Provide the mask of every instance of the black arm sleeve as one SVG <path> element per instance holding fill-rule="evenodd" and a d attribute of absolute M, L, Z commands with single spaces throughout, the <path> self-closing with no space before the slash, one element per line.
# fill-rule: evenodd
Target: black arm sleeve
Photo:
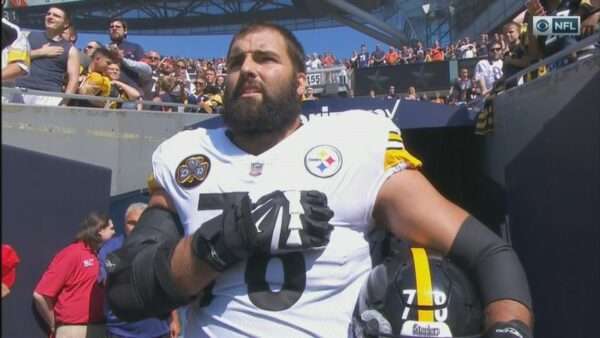
<path fill-rule="evenodd" d="M 485 305 L 497 300 L 508 299 L 521 303 L 532 310 L 532 303 L 528 283 L 522 264 L 511 246 L 504 241 L 476 219 L 470 216 L 463 223 L 448 254 L 449 258 L 454 260 L 472 276 L 479 286 L 482 299 Z"/>
<path fill-rule="evenodd" d="M 110 307 L 119 319 L 129 321 L 135 321 L 151 317 L 167 317 L 173 309 L 188 303 L 191 299 L 182 294 L 176 287 L 171 274 L 170 261 L 172 253 L 176 245 L 183 235 L 183 229 L 177 215 L 168 210 L 156 207 L 150 207 L 145 210 L 133 232 L 126 238 L 123 247 L 108 256 L 105 263 L 108 272 L 107 289 L 107 296 Z"/>

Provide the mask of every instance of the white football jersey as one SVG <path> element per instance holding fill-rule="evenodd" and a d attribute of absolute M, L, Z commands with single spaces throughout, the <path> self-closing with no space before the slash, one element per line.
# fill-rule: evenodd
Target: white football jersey
<path fill-rule="evenodd" d="M 489 90 L 493 88 L 495 82 L 503 76 L 503 70 L 502 72 L 503 64 L 503 60 L 499 60 L 491 61 L 485 59 L 479 61 L 476 65 L 474 75 L 475 79 L 478 80 L 483 79 L 487 89 Z"/>
<path fill-rule="evenodd" d="M 330 222 L 334 227 L 326 249 L 291 253 L 261 258 L 253 257 L 230 268 L 218 277 L 212 290 L 213 298 L 208 306 L 189 305 L 186 332 L 187 337 L 343 337 L 348 336 L 352 313 L 361 286 L 372 266 L 367 235 L 372 226 L 372 211 L 377 194 L 384 181 L 393 173 L 406 168 L 419 166 L 420 162 L 406 151 L 398 128 L 387 118 L 365 111 L 349 111 L 342 113 L 312 117 L 293 133 L 272 148 L 257 156 L 246 153 L 229 140 L 225 128 L 182 131 L 161 144 L 153 155 L 154 180 L 171 196 L 187 234 L 191 234 L 205 222 L 221 213 L 221 204 L 228 194 L 247 193 L 254 202 L 265 195 L 276 190 L 291 192 L 303 190 L 317 190 L 326 194 L 329 206 L 335 213 Z"/>

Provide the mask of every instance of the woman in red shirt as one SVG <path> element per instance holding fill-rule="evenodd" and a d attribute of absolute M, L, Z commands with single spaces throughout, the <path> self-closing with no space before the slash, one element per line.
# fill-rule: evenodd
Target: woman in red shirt
<path fill-rule="evenodd" d="M 100 263 L 97 257 L 97 252 L 104 242 L 110 239 L 115 233 L 114 227 L 110 219 L 105 215 L 93 212 L 83 220 L 81 228 L 75 237 L 75 241 L 60 251 L 54 258 L 38 283 L 33 294 L 36 308 L 49 327 L 51 335 L 57 338 L 65 337 L 97 338 L 105 336 L 103 307 L 104 303 L 104 288 L 98 281 Z"/>

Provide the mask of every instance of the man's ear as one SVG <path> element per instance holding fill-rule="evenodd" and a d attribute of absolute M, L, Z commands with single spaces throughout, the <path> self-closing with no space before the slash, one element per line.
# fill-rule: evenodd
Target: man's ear
<path fill-rule="evenodd" d="M 305 92 L 306 84 L 306 74 L 301 72 L 298 72 L 296 76 L 297 91 L 297 95 L 299 96 L 303 96 Z"/>

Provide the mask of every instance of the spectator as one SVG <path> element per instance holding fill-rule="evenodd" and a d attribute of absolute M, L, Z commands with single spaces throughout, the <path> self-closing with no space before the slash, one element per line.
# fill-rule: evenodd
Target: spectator
<path fill-rule="evenodd" d="M 431 61 L 444 61 L 445 57 L 444 51 L 443 48 L 441 48 L 438 40 L 437 39 L 434 43 L 434 47 L 432 48 L 430 53 L 431 59 Z"/>
<path fill-rule="evenodd" d="M 427 49 L 426 54 L 425 52 L 425 57 L 423 61 L 423 62 L 428 63 L 432 61 L 431 54 L 432 50 L 431 49 Z"/>
<path fill-rule="evenodd" d="M 431 101 L 431 102 L 439 104 L 445 104 L 445 100 L 444 99 L 439 92 L 435 92 L 435 96 L 434 97 Z"/>
<path fill-rule="evenodd" d="M 149 65 L 151 68 L 151 80 L 145 82 L 143 90 L 143 96 L 145 100 L 151 100 L 157 95 L 158 87 L 158 82 L 160 74 L 161 56 L 157 51 L 151 50 L 146 53 L 141 61 Z"/>
<path fill-rule="evenodd" d="M 495 42 L 490 45 L 488 58 L 478 61 L 475 67 L 475 72 L 474 76 L 479 88 L 481 95 L 485 96 L 489 94 L 497 80 L 501 78 L 503 74 L 502 71 L 503 63 L 502 58 L 503 54 L 502 44 Z"/>
<path fill-rule="evenodd" d="M 336 60 L 332 53 L 328 52 L 326 52 L 322 62 L 324 68 L 335 66 Z"/>
<path fill-rule="evenodd" d="M 474 87 L 473 82 L 469 75 L 469 72 L 467 68 L 461 68 L 459 75 L 450 89 L 449 94 L 452 103 L 459 104 L 464 104 L 469 102 L 472 100 Z"/>
<path fill-rule="evenodd" d="M 414 54 L 414 62 L 420 63 L 425 62 L 425 52 L 422 45 L 421 41 L 417 41 L 416 48 Z"/>
<path fill-rule="evenodd" d="M 218 75 L 217 78 L 216 82 L 216 86 L 219 91 L 220 95 L 222 96 L 224 95 L 225 87 L 225 76 L 223 75 Z"/>
<path fill-rule="evenodd" d="M 318 100 L 318 96 L 317 98 L 314 94 L 314 90 L 312 87 L 308 86 L 307 86 L 303 97 L 303 101 L 313 101 Z"/>
<path fill-rule="evenodd" d="M 54 258 L 38 283 L 33 294 L 35 307 L 48 326 L 51 334 L 58 338 L 80 337 L 91 338 L 98 338 L 105 337 L 104 316 L 103 312 L 104 300 L 104 286 L 99 283 L 100 263 L 97 256 L 97 252 L 104 242 L 108 241 L 114 235 L 114 227 L 108 216 L 92 212 L 85 217 L 73 243 L 61 250 Z"/>
<path fill-rule="evenodd" d="M 88 69 L 91 62 L 91 56 L 95 50 L 101 47 L 105 47 L 99 42 L 93 40 L 88 42 L 81 52 L 79 52 L 80 66 L 80 82 L 83 80 L 81 76 L 86 74 Z"/>
<path fill-rule="evenodd" d="M 447 47 L 445 55 L 445 60 L 455 60 L 457 59 L 456 50 L 453 44 L 451 44 Z"/>
<path fill-rule="evenodd" d="M 357 51 L 353 51 L 350 60 L 352 70 L 353 69 L 357 69 L 358 67 L 358 55 Z"/>
<path fill-rule="evenodd" d="M 136 101 L 141 97 L 141 93 L 135 88 L 121 81 L 120 80 L 121 69 L 120 64 L 116 63 L 111 63 L 107 68 L 105 74 L 110 78 L 111 82 L 111 87 L 110 96 L 114 97 L 128 101 Z M 122 103 L 118 102 L 110 102 L 110 108 L 122 108 Z M 141 106 L 140 108 L 137 110 L 141 110 Z"/>
<path fill-rule="evenodd" d="M 15 87 L 15 79 L 26 76 L 30 73 L 31 55 L 31 49 L 27 38 L 17 25 L 13 24 L 6 19 L 2 17 L 2 58 L 1 56 L 2 64 L 2 87 Z M 21 103 L 23 100 L 20 94 L 6 94 L 2 93 L 2 103 L 9 102 L 17 102 Z"/>
<path fill-rule="evenodd" d="M 362 43 L 360 52 L 358 55 L 358 68 L 365 68 L 369 66 L 369 55 L 368 50 L 365 44 L 363 44 Z"/>
<path fill-rule="evenodd" d="M 207 81 L 205 76 L 201 76 L 196 79 L 194 92 L 188 95 L 187 99 L 187 103 L 201 106 L 201 109 L 196 109 L 190 110 L 191 112 L 206 113 L 210 114 L 214 112 L 215 108 L 218 106 L 218 102 L 211 101 L 213 95 L 208 92 Z M 210 87 L 215 89 L 218 87 L 214 86 Z"/>
<path fill-rule="evenodd" d="M 20 262 L 20 259 L 17 253 L 10 245 L 6 244 L 2 244 L 2 290 L 1 299 L 5 298 L 9 293 L 15 282 L 16 278 L 16 269 Z"/>
<path fill-rule="evenodd" d="M 73 45 L 75 45 L 77 41 L 78 37 L 74 24 L 70 24 L 69 26 L 64 29 L 61 35 L 61 36 L 64 40 L 69 42 Z"/>
<path fill-rule="evenodd" d="M 480 57 L 487 57 L 488 55 L 488 45 L 489 43 L 488 38 L 488 34 L 486 33 L 481 33 L 479 43 L 476 45 L 478 46 L 477 51 L 477 56 Z"/>
<path fill-rule="evenodd" d="M 506 51 L 507 47 L 505 42 L 504 37 L 501 33 L 496 32 L 495 34 L 494 32 L 494 38 L 492 43 L 498 43 L 500 44 L 503 51 L 503 52 Z M 489 48 L 489 43 L 488 46 Z M 489 51 L 488 52 L 489 54 Z"/>
<path fill-rule="evenodd" d="M 575 1 L 543 0 L 532 0 L 527 2 L 526 22 L 528 23 L 528 27 L 532 27 L 533 16 L 546 15 L 550 16 L 557 15 L 565 15 L 580 16 L 582 24 L 582 33 L 587 35 L 596 29 L 600 16 L 599 12 L 593 13 L 600 8 L 597 4 L 594 5 L 591 0 Z M 533 29 L 529 29 L 529 42 L 528 51 L 533 59 L 539 59 L 546 57 L 566 48 L 570 45 L 576 43 L 576 38 L 571 36 L 541 36 L 537 37 L 533 35 Z"/>
<path fill-rule="evenodd" d="M 414 58 L 414 54 L 412 48 L 410 48 L 406 46 L 402 46 L 401 58 L 401 62 L 405 64 L 407 64 L 413 62 Z"/>
<path fill-rule="evenodd" d="M 48 10 L 45 16 L 45 31 L 33 31 L 28 34 L 28 41 L 31 47 L 31 71 L 30 76 L 17 79 L 16 85 L 23 88 L 55 92 L 63 92 L 64 76 L 66 72 L 68 79 L 64 91 L 68 94 L 75 94 L 78 85 L 80 66 L 77 49 L 69 42 L 62 38 L 63 31 L 71 25 L 71 14 L 64 7 L 52 5 Z M 68 103 L 68 99 L 53 96 L 40 96 L 23 94 L 24 102 L 28 104 L 55 105 Z"/>
<path fill-rule="evenodd" d="M 128 30 L 126 21 L 120 18 L 110 20 L 109 25 L 109 34 L 111 42 L 108 47 L 119 49 L 122 63 L 121 76 L 121 81 L 135 88 L 141 92 L 144 87 L 144 81 L 150 81 L 151 75 L 151 68 L 147 69 L 150 73 L 145 79 L 141 75 L 138 66 L 141 66 L 136 63 L 127 62 L 127 60 L 136 61 L 140 61 L 144 55 L 144 50 L 139 44 L 126 40 Z"/>
<path fill-rule="evenodd" d="M 369 92 L 369 97 L 372 98 L 376 98 L 376 93 L 374 89 L 370 89 Z"/>
<path fill-rule="evenodd" d="M 105 75 L 109 65 L 113 63 L 114 57 L 113 53 L 104 47 L 100 47 L 95 50 L 91 56 L 91 61 L 85 76 L 78 89 L 78 94 L 96 96 L 108 97 L 111 92 L 111 79 Z M 96 100 L 90 100 L 78 99 L 71 101 L 71 105 L 87 107 L 106 107 L 108 101 Z"/>
<path fill-rule="evenodd" d="M 410 86 L 408 89 L 408 93 L 407 96 L 405 96 L 404 100 L 415 101 L 419 100 L 418 99 L 416 92 L 416 90 L 414 86 Z"/>
<path fill-rule="evenodd" d="M 393 46 L 389 46 L 389 50 L 388 51 L 385 55 L 385 64 L 390 65 L 395 65 L 399 62 L 400 58 L 400 56 L 397 51 Z"/>
<path fill-rule="evenodd" d="M 580 4 L 580 13 L 582 22 L 581 27 L 582 25 L 581 32 L 583 37 L 591 35 L 600 30 L 600 1 L 596 0 L 597 1 L 582 1 Z"/>
<path fill-rule="evenodd" d="M 508 43 L 508 51 L 504 54 L 502 71 L 505 78 L 508 78 L 525 68 L 529 65 L 529 61 L 526 49 L 522 43 L 521 44 L 520 36 L 522 28 L 520 24 L 515 22 L 509 22 L 503 26 L 503 32 Z M 521 77 L 506 84 L 507 88 L 513 87 L 523 83 L 523 78 Z"/>
<path fill-rule="evenodd" d="M 214 69 L 212 68 L 208 68 L 204 73 L 207 83 L 207 87 L 215 87 L 216 85 L 216 73 Z"/>
<path fill-rule="evenodd" d="M 181 330 L 180 327 L 179 317 L 176 310 L 171 311 L 170 321 L 153 318 L 135 322 L 125 322 L 117 318 L 106 303 L 104 310 L 106 321 L 107 338 L 174 338 L 178 337 Z M 126 210 L 125 215 L 124 234 L 115 237 L 106 242 L 100 250 L 98 256 L 101 263 L 100 270 L 102 283 L 106 282 L 107 273 L 104 263 L 106 258 L 110 253 L 115 251 L 122 247 L 125 237 L 129 236 L 137 224 L 140 217 L 147 206 L 145 203 L 133 203 Z"/>
<path fill-rule="evenodd" d="M 310 57 L 306 64 L 307 70 L 316 70 L 322 68 L 322 63 L 320 59 L 319 58 L 317 53 L 313 53 Z"/>
<path fill-rule="evenodd" d="M 398 98 L 398 94 L 396 93 L 395 86 L 391 85 L 390 87 L 389 85 L 387 96 L 386 94 L 385 99 L 394 100 Z"/>
<path fill-rule="evenodd" d="M 379 66 L 384 64 L 385 62 L 385 52 L 381 49 L 380 45 L 376 45 L 375 50 L 372 52 L 371 57 L 373 61 L 372 62 L 372 66 Z"/>

